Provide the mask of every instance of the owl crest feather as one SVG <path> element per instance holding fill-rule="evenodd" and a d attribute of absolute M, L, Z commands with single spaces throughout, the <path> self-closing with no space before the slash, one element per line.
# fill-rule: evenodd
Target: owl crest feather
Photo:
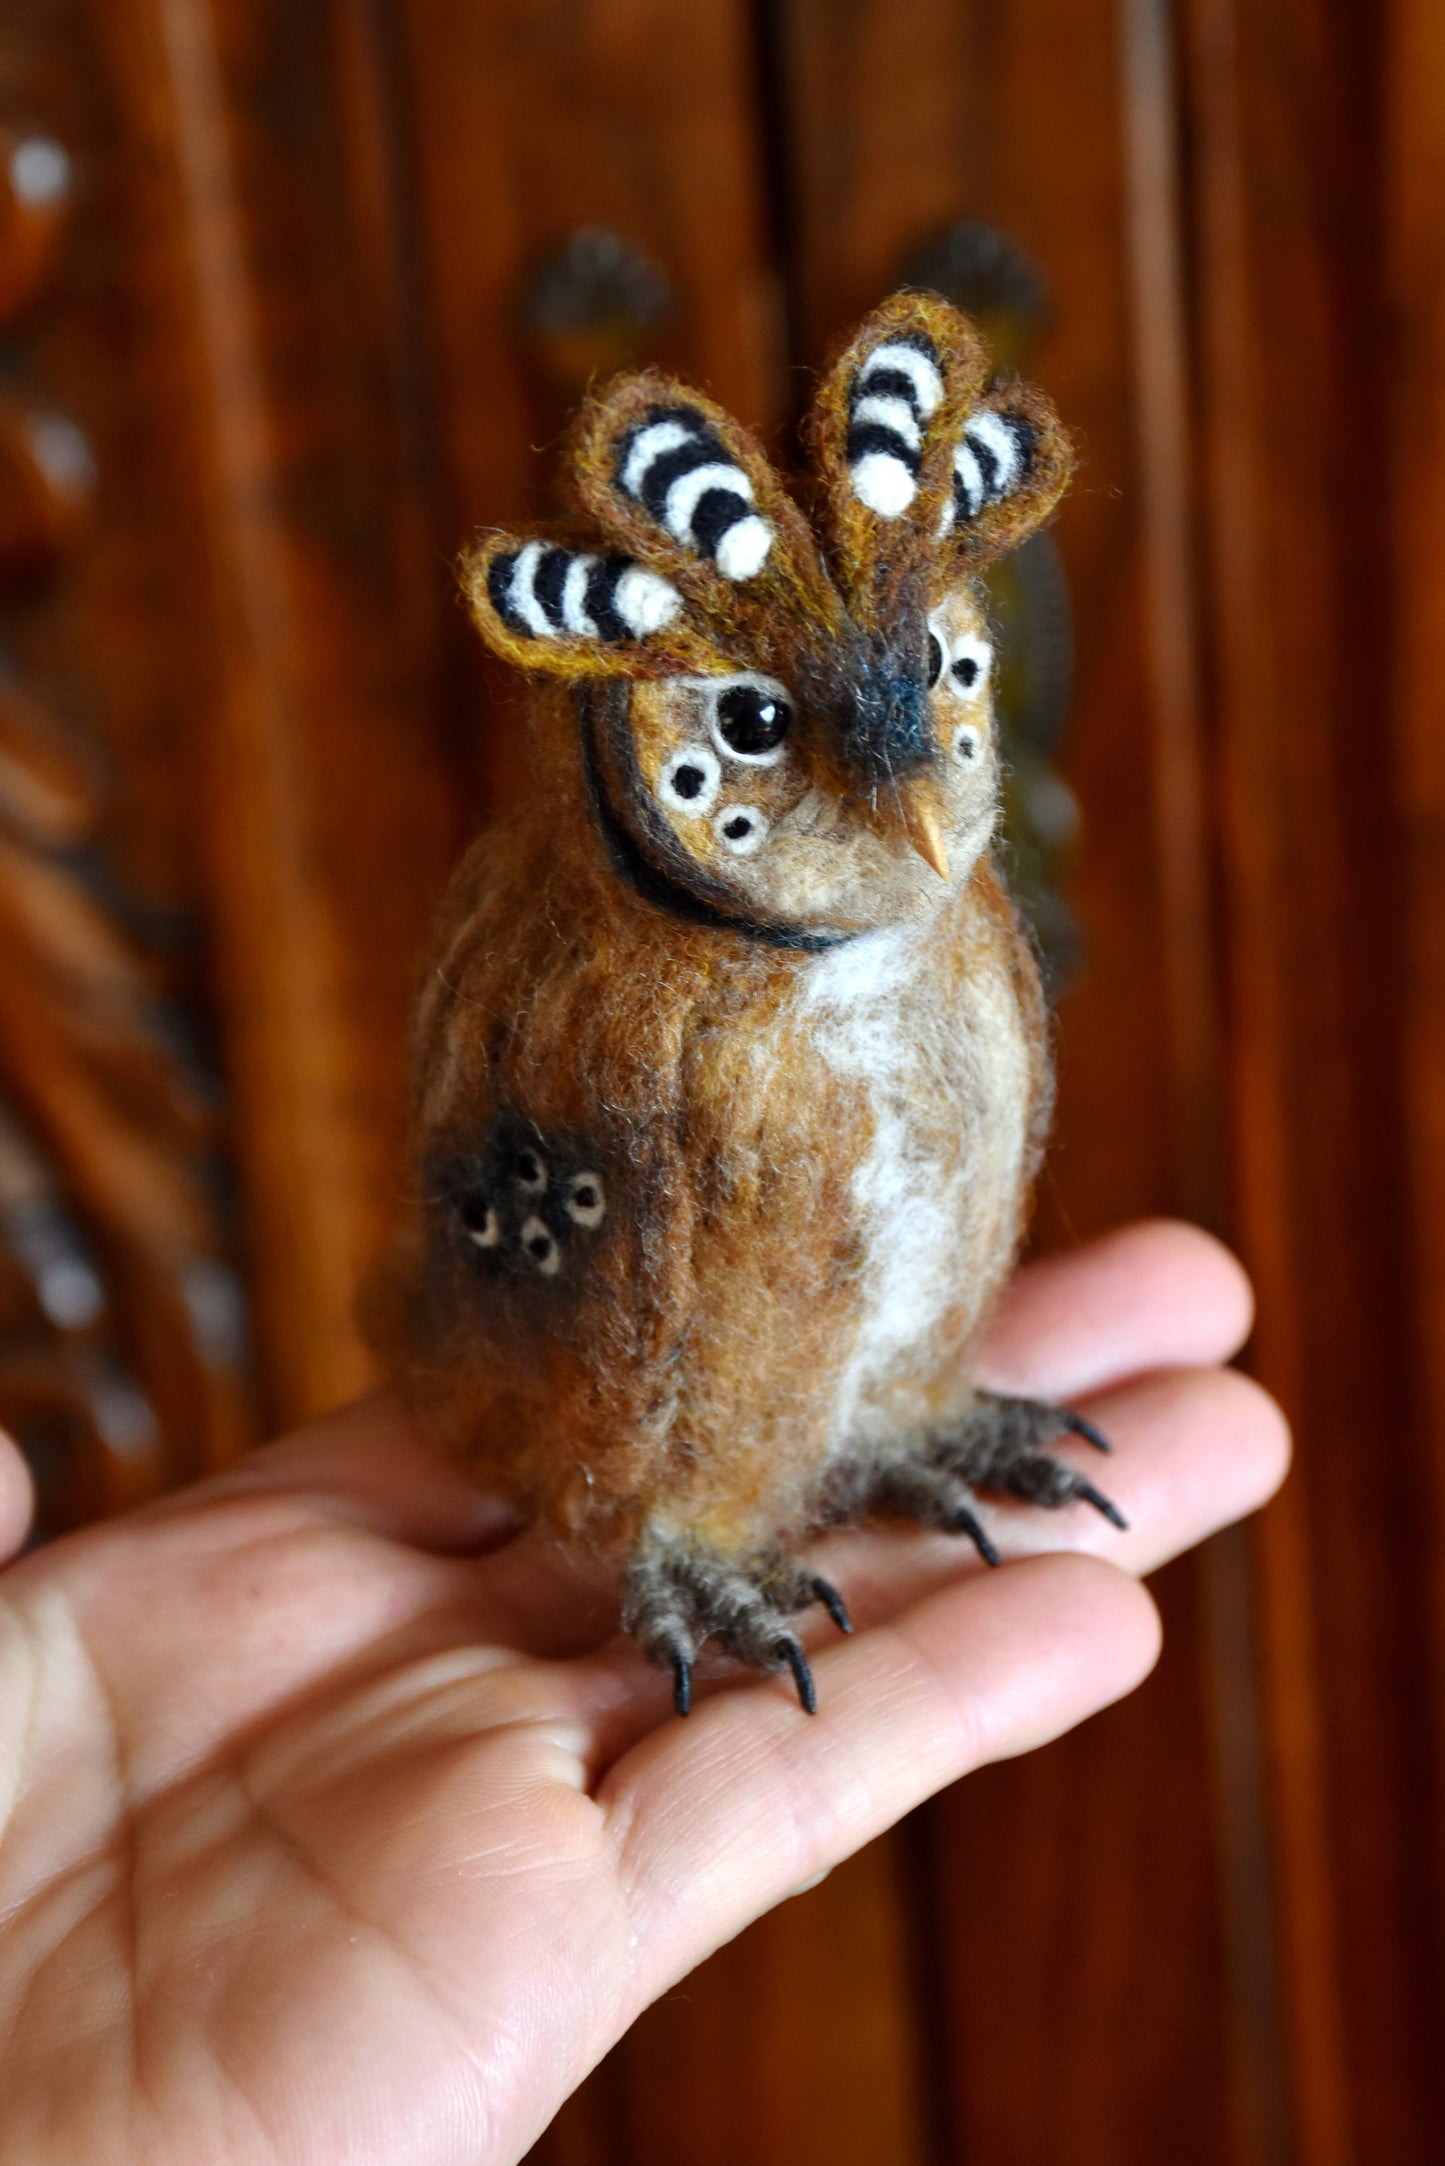
<path fill-rule="evenodd" d="M 934 295 L 903 292 L 875 308 L 823 377 L 804 435 L 812 453 L 816 526 L 784 485 L 756 437 L 699 392 L 652 370 L 616 378 L 583 405 L 572 439 L 568 481 L 599 541 L 587 547 L 537 534 L 490 533 L 466 558 L 462 578 L 480 631 L 495 651 L 522 668 L 573 679 L 725 673 L 740 663 L 786 673 L 800 642 L 814 648 L 835 638 L 910 636 L 930 597 L 1014 549 L 1052 513 L 1072 472 L 1072 449 L 1048 399 L 1031 386 L 991 378 L 986 351 L 970 319 Z"/>

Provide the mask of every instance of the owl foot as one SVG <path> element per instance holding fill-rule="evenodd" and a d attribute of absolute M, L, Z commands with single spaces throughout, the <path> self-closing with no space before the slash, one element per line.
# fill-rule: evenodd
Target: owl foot
<path fill-rule="evenodd" d="M 1087 1502 L 1120 1530 L 1127 1530 L 1127 1522 L 1114 1503 L 1074 1468 L 1049 1456 L 1046 1447 L 1065 1435 L 1077 1435 L 1101 1453 L 1112 1449 L 1103 1434 L 1082 1416 L 1047 1402 L 992 1393 L 978 1393 L 968 1414 L 953 1428 L 931 1434 L 924 1451 L 924 1465 L 947 1471 L 971 1487 L 992 1490 L 1051 1509 L 1077 1501 Z"/>
<path fill-rule="evenodd" d="M 965 1415 L 954 1424 L 921 1437 L 908 1456 L 848 1468 L 830 1501 L 829 1518 L 856 1518 L 876 1509 L 969 1537 L 985 1564 L 998 1565 L 1001 1557 L 976 1513 L 977 1490 L 991 1490 L 1051 1509 L 1084 1500 L 1122 1531 L 1128 1524 L 1113 1502 L 1082 1474 L 1048 1454 L 1047 1447 L 1066 1434 L 1076 1434 L 1102 1453 L 1111 1450 L 1107 1439 L 1082 1416 L 1043 1401 L 979 1392 Z"/>
<path fill-rule="evenodd" d="M 804 1649 L 788 1622 L 789 1617 L 818 1602 L 841 1631 L 851 1633 L 852 1625 L 841 1597 L 831 1584 L 775 1550 L 737 1559 L 702 1545 L 670 1538 L 655 1538 L 648 1542 L 628 1570 L 622 1621 L 654 1662 L 673 1673 L 675 1710 L 684 1716 L 690 1709 L 693 1665 L 701 1644 L 711 1637 L 734 1659 L 776 1673 L 790 1671 L 803 1711 L 816 1712 L 816 1691 Z"/>

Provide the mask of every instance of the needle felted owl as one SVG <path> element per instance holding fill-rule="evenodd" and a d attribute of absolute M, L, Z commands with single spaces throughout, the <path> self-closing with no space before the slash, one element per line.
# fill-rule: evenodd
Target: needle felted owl
<path fill-rule="evenodd" d="M 1067 482 L 1071 454 L 1049 404 L 1032 388 L 995 381 L 969 321 L 935 298 L 904 293 L 873 313 L 822 384 L 810 429 L 817 481 L 807 516 L 748 434 L 697 392 L 648 372 L 614 381 L 581 414 L 571 473 L 594 543 L 491 535 L 468 560 L 465 583 L 483 637 L 537 679 L 527 801 L 466 858 L 449 896 L 418 1016 L 416 1134 L 421 1203 L 410 1252 L 398 1366 L 413 1400 L 456 1455 L 565 1539 L 616 1562 L 626 1623 L 688 1706 L 696 1651 L 709 1638 L 739 1661 L 787 1673 L 811 1713 L 815 1688 L 792 1618 L 816 1601 L 848 1630 L 844 1604 L 802 1554 L 810 1532 L 881 1512 L 964 1533 L 995 1563 L 976 1493 L 1115 1508 L 1046 1448 L 1068 1429 L 1103 1443 L 1071 1412 L 974 1388 L 969 1355 L 1015 1254 L 1051 1099 L 1045 1020 L 1033 955 L 990 858 L 1000 772 L 990 696 L 993 657 L 975 575 L 1047 518 Z"/>

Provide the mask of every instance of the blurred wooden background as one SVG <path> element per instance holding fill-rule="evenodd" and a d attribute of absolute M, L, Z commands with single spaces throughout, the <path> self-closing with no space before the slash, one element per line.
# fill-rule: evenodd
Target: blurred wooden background
<path fill-rule="evenodd" d="M 548 507 L 548 447 L 588 371 L 641 355 L 676 364 L 744 417 L 785 437 L 809 366 L 909 266 L 945 278 L 961 225 L 1004 237 L 1032 330 L 1030 365 L 1082 439 L 1083 470 L 1057 531 L 1076 630 L 1073 703 L 1059 758 L 1083 824 L 1064 878 L 1084 957 L 1061 1007 L 1062 1100 L 1040 1238 L 1062 1243 L 1140 1211 L 1186 1209 L 1241 1243 L 1261 1287 L 1254 1361 L 1297 1421 L 1301 1471 L 1263 1522 L 1162 1575 L 1167 1655 L 1138 1697 L 1024 1764 L 987 1771 L 725 1950 L 642 2023 L 562 2115 L 537 2155 L 554 2166 L 1158 2166 L 1411 2166 L 1440 2156 L 1444 1922 L 1445 1492 L 1445 16 L 1427 0 L 672 0 L 9 0 L 0 27 L 0 1408 L 35 1458 L 50 1529 L 149 1494 L 368 1380 L 350 1304 L 397 1195 L 405 1021 L 418 945 L 454 854 L 519 777 L 518 693 L 485 672 L 453 594 L 453 557 L 473 528 Z"/>

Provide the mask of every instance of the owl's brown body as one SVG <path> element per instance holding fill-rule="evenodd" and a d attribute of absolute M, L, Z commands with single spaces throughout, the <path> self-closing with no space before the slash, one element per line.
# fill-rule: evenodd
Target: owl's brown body
<path fill-rule="evenodd" d="M 847 1629 L 843 1601 L 803 1560 L 815 1528 L 887 1510 L 966 1534 L 995 1563 L 977 1491 L 1114 1508 L 1045 1447 L 1069 1427 L 1102 1443 L 1075 1415 L 975 1389 L 971 1352 L 1016 1250 L 1049 1108 L 1046 1034 L 1035 962 L 990 858 L 999 787 L 990 641 L 976 571 L 1045 518 L 1068 478 L 1068 444 L 1038 393 L 994 380 L 967 321 L 926 296 L 900 295 L 873 315 L 823 386 L 814 425 L 822 490 L 810 522 L 754 442 L 697 394 L 653 376 L 620 380 L 585 410 L 574 475 L 601 545 L 493 536 L 472 558 L 467 580 L 479 627 L 501 653 L 568 686 L 533 705 L 530 791 L 513 821 L 479 842 L 453 884 L 417 1021 L 417 1156 L 420 1195 L 391 1350 L 405 1388 L 457 1458 L 563 1537 L 618 1565 L 626 1621 L 689 1702 L 693 1657 L 706 1639 L 763 1668 L 789 1668 L 810 1710 L 812 1678 L 789 1616 L 817 1600 Z"/>
<path fill-rule="evenodd" d="M 447 1172 L 508 1116 L 540 1155 L 597 1172 L 607 1199 L 603 1224 L 568 1235 L 555 1276 L 478 1281 L 459 1252 L 414 1375 L 434 1420 L 459 1454 L 562 1532 L 625 1557 L 651 1525 L 665 1525 L 737 1554 L 801 1533 L 825 1511 L 830 1476 L 854 1456 L 878 1457 L 967 1403 L 967 1352 L 1013 1258 L 1049 1100 L 1045 1039 L 1033 953 L 987 860 L 928 916 L 819 955 L 758 948 L 741 937 L 678 926 L 660 954 L 652 906 L 619 886 L 584 809 L 579 775 L 572 794 L 478 844 L 456 880 L 419 1021 L 420 1117 L 444 1196 Z"/>

